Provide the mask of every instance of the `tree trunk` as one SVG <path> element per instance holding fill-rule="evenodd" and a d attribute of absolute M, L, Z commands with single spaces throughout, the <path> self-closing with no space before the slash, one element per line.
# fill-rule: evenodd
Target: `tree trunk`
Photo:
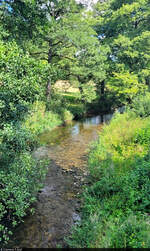
<path fill-rule="evenodd" d="M 50 100 L 51 94 L 51 84 L 50 79 L 47 83 L 46 92 L 47 102 L 51 101 Z"/>
<path fill-rule="evenodd" d="M 82 86 L 79 86 L 79 90 L 81 94 L 83 93 L 83 89 Z"/>
<path fill-rule="evenodd" d="M 101 108 L 103 111 L 104 113 L 105 111 L 105 104 L 106 106 L 105 101 L 105 94 L 104 96 L 105 92 L 105 84 L 104 79 L 101 83 L 100 88 L 100 96 Z M 102 120 L 102 124 L 103 122 L 103 117 L 101 118 Z"/>
<path fill-rule="evenodd" d="M 82 97 L 83 91 L 83 86 L 82 88 L 83 83 L 82 82 L 82 78 L 81 80 L 80 76 L 77 76 L 79 84 L 79 90 Z M 83 97 L 81 99 L 84 104 L 85 102 L 85 101 Z M 81 83 L 82 83 L 82 84 L 81 84 Z"/>
<path fill-rule="evenodd" d="M 47 83 L 46 90 L 46 97 L 47 103 L 46 108 L 48 111 L 49 107 L 49 103 L 51 96 L 51 80 L 49 79 Z M 50 64 L 52 60 L 52 40 L 49 40 L 49 44 L 48 57 L 48 63 Z"/>
<path fill-rule="evenodd" d="M 104 121 L 104 117 L 105 116 L 101 115 L 101 123 L 105 122 Z"/>
<path fill-rule="evenodd" d="M 52 59 L 52 54 L 53 56 L 52 49 L 52 40 L 49 40 L 49 44 L 48 57 L 48 63 L 51 63 Z"/>
<path fill-rule="evenodd" d="M 101 95 L 104 96 L 105 90 L 104 91 L 105 87 L 105 84 L 104 79 L 101 83 L 101 89 L 100 87 L 101 93 Z"/>

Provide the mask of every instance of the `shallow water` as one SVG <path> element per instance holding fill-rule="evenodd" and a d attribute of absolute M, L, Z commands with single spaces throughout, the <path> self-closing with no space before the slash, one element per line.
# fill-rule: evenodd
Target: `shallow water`
<path fill-rule="evenodd" d="M 113 115 L 106 115 L 104 116 L 97 116 L 83 120 L 82 122 L 71 122 L 65 126 L 59 127 L 49 132 L 45 132 L 39 136 L 40 142 L 44 145 L 36 150 L 33 154 L 35 158 L 39 159 L 47 156 L 51 160 L 43 189 L 38 193 L 38 198 L 35 204 L 35 214 L 26 216 L 23 223 L 18 226 L 12 239 L 9 243 L 9 247 L 32 248 L 49 248 L 61 246 L 66 247 L 64 237 L 68 235 L 73 224 L 78 224 L 80 220 L 80 201 L 78 197 L 84 184 L 86 184 L 85 178 L 88 174 L 87 165 L 87 155 L 89 148 L 89 144 L 94 140 L 96 140 L 104 122 L 109 121 Z"/>

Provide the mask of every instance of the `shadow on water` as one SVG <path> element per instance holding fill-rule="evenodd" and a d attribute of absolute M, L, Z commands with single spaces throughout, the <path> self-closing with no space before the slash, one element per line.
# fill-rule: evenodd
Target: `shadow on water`
<path fill-rule="evenodd" d="M 36 150 L 33 154 L 35 158 L 40 159 L 47 156 L 51 161 L 43 189 L 39 190 L 37 201 L 35 204 L 35 214 L 26 216 L 23 223 L 18 226 L 12 239 L 9 243 L 9 248 L 15 247 L 38 248 L 46 248 L 57 247 L 57 245 L 61 245 L 63 247 L 67 247 L 64 241 L 64 237 L 68 235 L 72 225 L 77 224 L 80 220 L 79 207 L 80 209 L 80 202 L 77 195 L 81 192 L 81 187 L 85 182 L 85 178 L 88 172 L 87 167 L 87 153 L 89 144 L 94 140 L 96 140 L 104 122 L 110 121 L 112 114 L 108 114 L 108 115 L 92 117 L 78 122 L 72 121 L 68 125 L 59 127 L 49 132 L 45 132 L 39 136 L 40 142 L 44 145 Z"/>

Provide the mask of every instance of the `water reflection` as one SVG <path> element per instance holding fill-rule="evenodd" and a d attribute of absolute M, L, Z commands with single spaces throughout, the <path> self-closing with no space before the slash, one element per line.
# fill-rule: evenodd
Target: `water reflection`
<path fill-rule="evenodd" d="M 99 114 L 98 116 L 90 118 L 86 118 L 84 122 L 83 120 L 83 124 L 87 126 L 90 125 L 90 126 L 93 125 L 97 125 L 103 122 L 101 119 L 101 117 Z"/>
<path fill-rule="evenodd" d="M 98 125 L 102 123 L 105 123 L 111 119 L 113 114 L 108 114 L 104 115 L 99 115 L 94 117 L 88 118 L 86 118 L 83 122 L 84 127 L 88 127 L 89 124 L 89 126 L 94 125 Z"/>
<path fill-rule="evenodd" d="M 104 116 L 97 116 L 90 118 L 88 118 L 84 120 L 79 122 L 73 121 L 69 124 L 68 125 L 59 127 L 49 132 L 48 131 L 39 136 L 41 144 L 45 144 L 49 147 L 49 151 L 48 156 L 55 161 L 55 163 L 59 165 L 62 168 L 66 170 L 71 170 L 73 166 L 79 169 L 84 169 L 82 168 L 86 167 L 86 163 L 82 161 L 82 156 L 86 156 L 88 148 L 91 141 L 96 140 L 103 124 L 102 120 L 103 121 L 106 122 L 112 117 L 112 113 Z"/>
<path fill-rule="evenodd" d="M 72 135 L 76 135 L 79 134 L 80 130 L 80 125 L 81 124 L 77 123 L 72 127 L 71 133 Z"/>
<path fill-rule="evenodd" d="M 113 114 L 108 114 L 106 115 L 99 115 L 92 117 L 86 118 L 86 119 L 79 122 L 76 122 L 74 126 L 72 127 L 71 132 L 72 136 L 79 134 L 82 130 L 87 129 L 91 129 L 89 128 L 97 126 L 103 123 L 106 123 L 112 118 Z"/>
<path fill-rule="evenodd" d="M 79 122 L 73 121 L 69 124 L 68 125 L 59 127 L 49 132 L 46 132 L 39 136 L 40 138 L 41 143 L 43 143 L 49 145 L 58 145 L 67 140 L 67 142 L 70 137 L 73 141 L 75 139 L 76 141 L 76 136 L 81 134 L 79 133 L 81 133 L 85 134 L 85 131 L 88 137 L 88 130 L 90 135 L 91 133 L 91 129 L 93 134 L 94 131 L 97 131 L 100 125 L 101 127 L 102 123 L 106 123 L 112 118 L 112 114 L 109 114 L 105 115 L 100 115 L 88 118 L 87 118 L 84 120 Z"/>

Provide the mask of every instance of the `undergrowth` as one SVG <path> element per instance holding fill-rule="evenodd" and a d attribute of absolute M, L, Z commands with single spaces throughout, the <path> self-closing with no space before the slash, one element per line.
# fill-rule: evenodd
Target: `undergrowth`
<path fill-rule="evenodd" d="M 30 113 L 27 118 L 26 118 L 24 123 L 25 127 L 29 129 L 32 133 L 36 134 L 36 135 L 41 133 L 45 131 L 46 130 L 50 130 L 59 125 L 62 124 L 62 120 L 60 116 L 57 114 L 50 111 L 46 111 L 45 108 L 46 108 L 44 103 L 40 102 L 35 102 L 33 106 Z"/>
<path fill-rule="evenodd" d="M 47 172 L 48 160 L 40 160 L 40 161 L 33 159 L 31 153 L 35 146 L 35 140 L 34 136 L 31 132 L 24 128 L 24 129 L 18 124 L 14 126 L 7 124 L 2 131 L 1 129 L 0 132 L 1 141 L 0 148 L 0 211 L 0 245 L 2 246 L 8 242 L 10 237 L 13 233 L 16 226 L 22 221 L 24 216 L 27 215 L 27 209 L 33 212 L 32 204 L 36 199 L 37 194 L 38 190 L 42 187 L 42 183 L 45 178 L 46 172 Z"/>

